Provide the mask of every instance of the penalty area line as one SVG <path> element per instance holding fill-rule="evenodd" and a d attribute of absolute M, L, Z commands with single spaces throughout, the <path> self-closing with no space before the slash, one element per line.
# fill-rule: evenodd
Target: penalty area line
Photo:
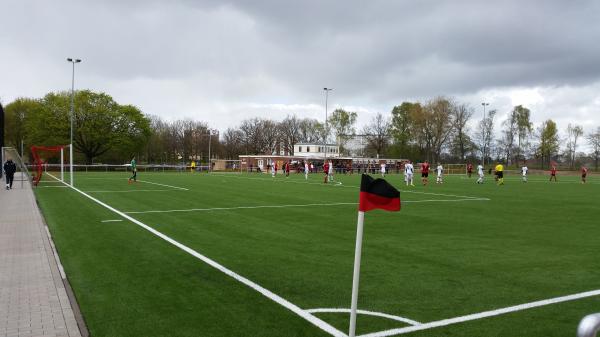
<path fill-rule="evenodd" d="M 563 302 L 572 301 L 584 298 L 596 296 L 600 295 L 600 289 L 575 294 L 527 303 L 478 313 L 469 315 L 436 321 L 403 328 L 399 328 L 361 335 L 360 337 L 385 337 L 403 334 L 416 331 L 425 330 L 470 321 L 476 320 L 534 308 Z"/>
<path fill-rule="evenodd" d="M 69 187 L 89 199 L 128 220 L 148 231 L 158 237 L 166 241 L 202 261 L 210 266 L 231 277 L 237 281 L 251 288 L 266 297 L 298 315 L 315 326 L 333 336 L 340 337 L 347 337 L 347 335 L 329 324 L 278 295 L 227 268 L 213 260 L 190 248 L 134 218 L 93 197 L 80 190 L 73 186 Z M 55 179 L 58 178 L 51 176 Z"/>

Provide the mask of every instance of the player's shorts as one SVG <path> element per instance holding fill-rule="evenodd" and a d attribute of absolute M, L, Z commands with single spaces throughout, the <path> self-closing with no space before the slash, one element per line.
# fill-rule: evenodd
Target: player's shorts
<path fill-rule="evenodd" d="M 582 174 L 582 178 L 586 178 L 587 174 Z"/>
<path fill-rule="evenodd" d="M 480 173 L 479 176 L 480 178 L 484 178 L 484 174 L 482 173 Z"/>
<path fill-rule="evenodd" d="M 551 176 L 556 176 L 556 174 L 555 173 L 551 173 Z"/>
<path fill-rule="evenodd" d="M 498 171 L 500 172 L 496 172 L 497 177 L 499 178 L 503 178 L 503 171 Z"/>
<path fill-rule="evenodd" d="M 428 176 L 428 172 L 423 172 L 422 175 L 423 178 L 427 178 Z"/>

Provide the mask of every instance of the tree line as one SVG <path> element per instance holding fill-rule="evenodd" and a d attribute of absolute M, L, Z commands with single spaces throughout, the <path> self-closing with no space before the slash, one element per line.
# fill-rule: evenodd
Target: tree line
<path fill-rule="evenodd" d="M 327 122 L 290 115 L 280 121 L 263 118 L 251 118 L 243 120 L 236 126 L 219 133 L 206 122 L 187 119 L 171 121 L 152 115 L 146 115 L 135 106 L 118 104 L 111 96 L 82 89 L 74 94 L 74 146 L 77 162 L 121 164 L 136 155 L 141 163 L 176 164 L 193 160 L 207 162 L 209 158 L 236 159 L 243 154 L 294 154 L 294 143 L 334 143 L 339 145 L 341 154 L 349 154 L 346 146 L 350 140 L 360 137 L 364 140 L 363 155 L 371 157 L 406 158 L 414 161 L 447 162 L 457 163 L 487 161 L 501 161 L 509 165 L 519 165 L 525 161 L 536 161 L 540 167 L 546 167 L 556 161 L 575 169 L 579 164 L 592 162 L 597 171 L 600 154 L 600 126 L 586 135 L 581 126 L 570 123 L 564 133 L 566 137 L 561 139 L 556 123 L 549 119 L 535 127 L 531 121 L 531 110 L 521 105 L 515 106 L 501 124 L 497 120 L 498 111 L 492 109 L 476 123 L 470 123 L 474 118 L 475 108 L 442 95 L 423 102 L 404 102 L 392 108 L 389 114 L 378 113 L 359 130 L 356 125 L 358 113 L 341 109 L 334 110 L 328 117 Z M 42 98 L 20 98 L 6 105 L 6 143 L 17 148 L 23 146 L 26 156 L 31 145 L 47 145 L 68 144 L 70 140 L 70 92 L 49 93 Z M 579 151 L 585 141 L 591 149 L 590 154 Z"/>

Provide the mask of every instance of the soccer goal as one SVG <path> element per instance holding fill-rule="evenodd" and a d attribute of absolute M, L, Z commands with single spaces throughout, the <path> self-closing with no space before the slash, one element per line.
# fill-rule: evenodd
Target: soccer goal
<path fill-rule="evenodd" d="M 2 165 L 9 159 L 13 161 L 16 165 L 17 169 L 14 176 L 14 181 L 21 181 L 21 187 L 23 187 L 25 181 L 30 181 L 31 177 L 29 171 L 25 162 L 24 162 L 16 149 L 12 147 L 2 147 L 1 156 L 1 161 Z"/>
<path fill-rule="evenodd" d="M 69 146 L 31 146 L 31 153 L 34 160 L 33 167 L 34 174 L 32 180 L 34 186 L 37 186 L 42 178 L 43 172 L 49 173 L 51 172 L 56 174 L 61 182 L 64 182 L 64 170 L 65 156 L 64 149 Z"/>
<path fill-rule="evenodd" d="M 214 159 L 210 162 L 212 167 L 208 169 L 211 172 L 225 172 L 240 173 L 242 172 L 241 165 L 241 161 L 239 160 L 228 160 Z"/>
<path fill-rule="evenodd" d="M 445 170 L 444 174 L 449 175 L 463 175 L 467 174 L 467 165 L 465 164 L 443 164 L 444 172 Z"/>

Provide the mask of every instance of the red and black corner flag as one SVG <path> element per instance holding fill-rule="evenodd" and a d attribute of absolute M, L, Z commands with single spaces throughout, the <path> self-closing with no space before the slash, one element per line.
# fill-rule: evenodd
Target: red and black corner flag
<path fill-rule="evenodd" d="M 401 210 L 400 192 L 385 180 L 380 178 L 376 179 L 366 174 L 362 174 L 359 205 L 359 211 L 366 212 L 375 209 L 381 209 L 389 211 L 397 211 Z"/>

